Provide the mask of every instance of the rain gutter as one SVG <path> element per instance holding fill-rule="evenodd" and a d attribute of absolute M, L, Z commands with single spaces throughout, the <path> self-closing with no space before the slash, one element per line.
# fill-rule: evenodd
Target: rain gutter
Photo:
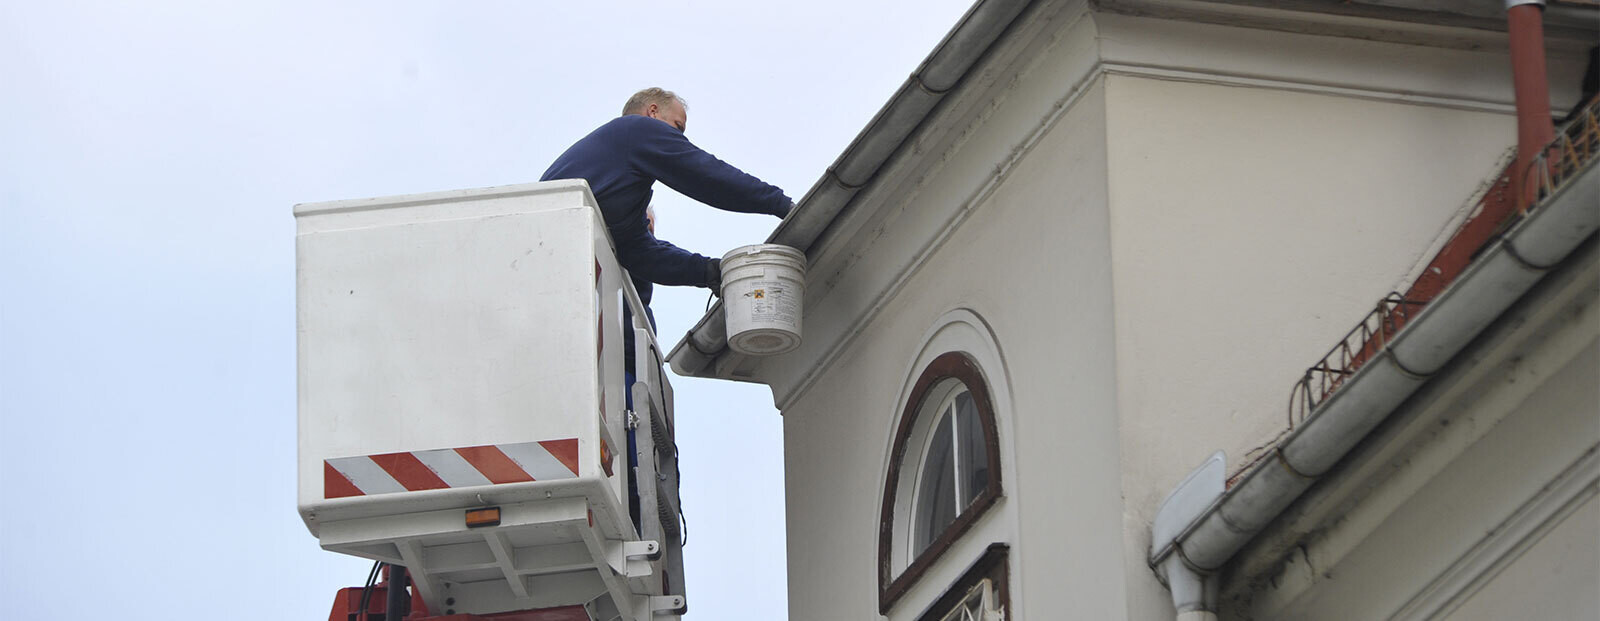
<path fill-rule="evenodd" d="M 1412 394 L 1491 323 L 1600 227 L 1600 168 L 1592 159 L 1584 170 L 1547 199 L 1491 246 L 1392 340 L 1377 357 L 1362 367 L 1302 425 L 1289 434 L 1270 456 L 1249 470 L 1234 487 L 1223 492 L 1220 477 L 1192 476 L 1215 490 L 1213 494 L 1196 491 L 1187 479 L 1168 499 L 1156 520 L 1149 564 L 1172 588 L 1176 600 L 1182 584 L 1191 601 L 1177 603 L 1180 613 L 1213 615 L 1215 588 L 1212 578 L 1242 548 Z"/>
<path fill-rule="evenodd" d="M 880 171 L 933 112 L 946 95 L 961 85 L 972 68 L 1028 6 L 1029 0 L 979 0 L 970 9 L 821 177 L 768 239 L 767 243 L 784 244 L 812 254 L 813 246 L 840 214 L 850 209 L 860 191 L 874 183 Z M 725 321 L 720 299 L 670 352 L 668 357 L 674 371 L 685 376 L 714 376 L 714 361 L 727 350 Z"/>

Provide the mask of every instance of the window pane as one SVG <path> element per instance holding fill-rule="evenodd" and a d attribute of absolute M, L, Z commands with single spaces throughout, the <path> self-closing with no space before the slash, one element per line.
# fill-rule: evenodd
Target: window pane
<path fill-rule="evenodd" d="M 956 517 L 956 501 L 954 497 L 955 467 L 949 416 L 947 409 L 940 413 L 934 425 L 934 436 L 923 461 L 914 510 L 915 521 L 913 555 L 921 553 Z"/>
<path fill-rule="evenodd" d="M 973 586 L 963 600 L 942 617 L 941 621 L 987 621 L 984 615 L 985 611 L 996 607 L 992 599 L 991 583 L 989 579 L 984 579 L 977 585 Z"/>
<path fill-rule="evenodd" d="M 989 475 L 987 449 L 981 420 L 970 392 L 964 390 L 955 397 L 955 408 L 961 446 L 956 448 L 962 453 L 959 462 L 967 471 L 960 473 L 964 497 L 959 500 L 963 510 L 985 491 Z"/>

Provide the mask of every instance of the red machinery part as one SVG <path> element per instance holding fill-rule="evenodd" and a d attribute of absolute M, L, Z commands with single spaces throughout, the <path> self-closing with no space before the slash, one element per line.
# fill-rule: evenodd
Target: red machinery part
<path fill-rule="evenodd" d="M 352 587 L 341 589 L 336 593 L 335 601 L 330 612 L 329 621 L 386 621 L 386 605 L 387 583 L 380 583 L 372 587 L 367 595 L 367 604 L 364 614 L 362 611 L 363 587 Z M 420 599 L 413 595 L 412 610 L 426 610 Z"/>
<path fill-rule="evenodd" d="M 431 615 L 419 595 L 413 592 L 411 596 L 411 613 L 402 621 L 593 621 L 583 606 L 567 606 L 481 615 L 461 614 Z M 388 621 L 384 608 L 388 582 L 374 585 L 367 597 L 368 601 L 365 614 L 361 612 L 363 587 L 350 587 L 338 590 L 328 621 Z"/>
<path fill-rule="evenodd" d="M 410 616 L 404 621 L 593 621 L 587 611 L 581 606 L 564 606 L 560 607 L 535 610 L 500 613 L 489 615 L 476 615 L 460 614 L 440 616 L 424 617 Z"/>

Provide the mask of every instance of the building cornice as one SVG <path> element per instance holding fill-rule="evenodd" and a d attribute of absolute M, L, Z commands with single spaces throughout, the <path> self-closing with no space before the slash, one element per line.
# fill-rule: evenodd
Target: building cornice
<path fill-rule="evenodd" d="M 925 97 L 927 80 L 915 76 L 800 203 L 799 217 L 816 207 L 829 214 L 824 222 L 786 222 L 770 241 L 805 249 L 809 259 L 808 315 L 844 317 L 844 321 L 808 322 L 806 342 L 795 353 L 762 360 L 725 351 L 720 305 L 713 308 L 669 355 L 679 374 L 768 383 L 780 407 L 801 395 L 876 317 L 907 281 L 991 193 L 1090 87 L 1108 75 L 1264 89 L 1509 114 L 1513 97 L 1493 63 L 1497 53 L 1321 36 L 1310 43 L 1307 59 L 1345 53 L 1356 67 L 1318 65 L 1314 71 L 1261 62 L 1262 54 L 1285 41 L 1284 30 L 1269 31 L 1213 22 L 1181 22 L 1116 12 L 1099 12 L 1083 2 L 1034 3 L 992 42 L 962 80 L 942 91 L 896 148 L 866 177 L 853 158 L 868 133 L 905 114 L 894 111 L 903 97 Z M 882 226 L 915 207 L 918 218 L 942 223 L 920 242 L 889 257 L 873 256 L 874 274 L 864 275 L 854 268 L 888 232 Z M 959 157 L 962 170 L 988 171 L 955 191 L 946 179 L 938 193 L 964 199 L 911 205 Z M 1038 108 L 1031 126 L 991 127 L 995 112 L 1003 106 Z M 1388 62 L 1389 74 L 1377 78 L 1358 64 Z M 1161 33 L 1160 43 L 1126 44 L 1151 30 Z M 1223 46 L 1198 45 L 1214 39 L 1219 29 L 1232 29 Z M 1418 62 L 1394 67 L 1391 58 L 1398 53 Z M 1502 37 L 1496 33 L 1466 33 L 1459 36 Z M 956 153 L 976 148 L 984 153 Z M 992 134 L 973 142 L 978 133 Z"/>
<path fill-rule="evenodd" d="M 1505 48 L 1505 0 L 1095 0 L 1098 10 L 1129 15 L 1319 35 L 1466 49 Z M 1547 41 L 1557 49 L 1586 49 L 1593 44 L 1594 21 L 1600 14 L 1600 4 L 1589 0 L 1563 2 L 1554 0 L 1545 7 Z"/>

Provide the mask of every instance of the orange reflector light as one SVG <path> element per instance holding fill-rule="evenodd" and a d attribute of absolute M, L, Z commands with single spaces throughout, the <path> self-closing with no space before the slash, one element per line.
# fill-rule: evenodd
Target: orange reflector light
<path fill-rule="evenodd" d="M 601 438 L 600 456 L 602 468 L 608 478 L 614 475 L 611 452 L 605 439 Z"/>
<path fill-rule="evenodd" d="M 467 527 L 474 527 L 495 526 L 500 524 L 501 520 L 501 511 L 499 507 L 488 507 L 490 508 L 472 509 L 467 510 L 465 516 L 465 523 Z"/>

